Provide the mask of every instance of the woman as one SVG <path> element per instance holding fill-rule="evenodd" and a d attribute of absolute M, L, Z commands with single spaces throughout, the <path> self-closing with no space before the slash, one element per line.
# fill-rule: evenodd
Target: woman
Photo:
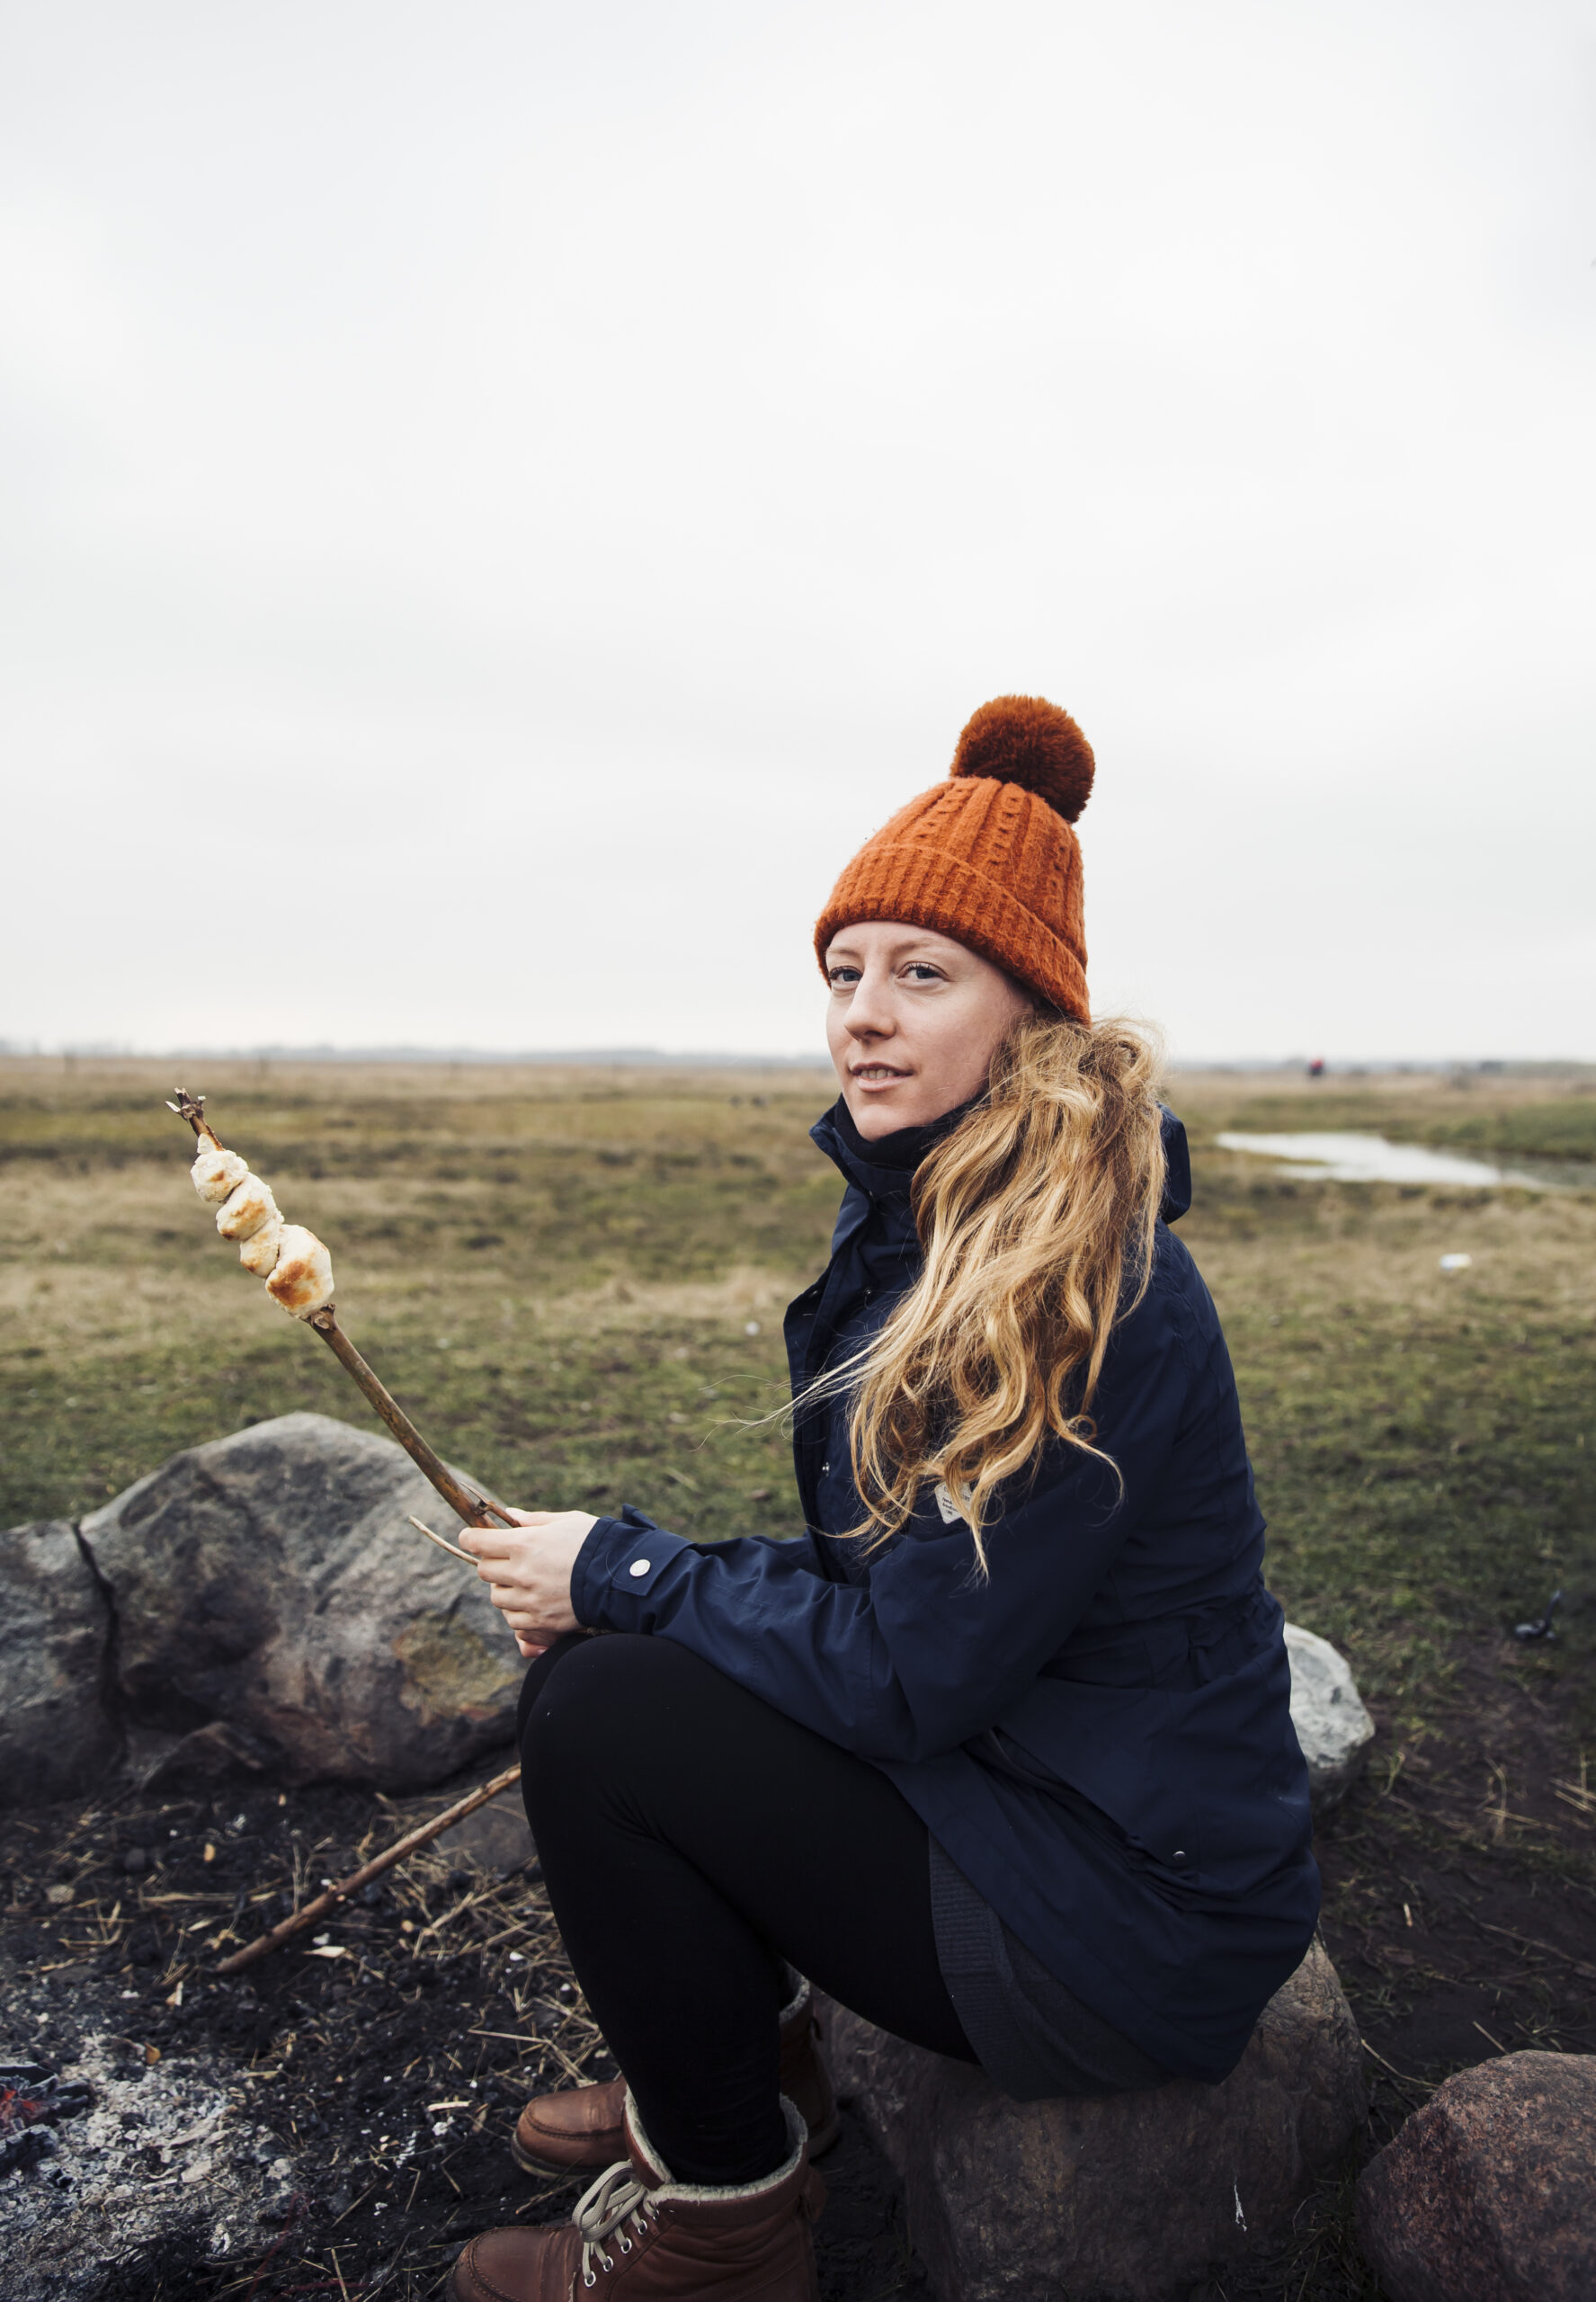
<path fill-rule="evenodd" d="M 1133 1033 L 1089 1022 L 1076 819 L 1092 784 L 1092 753 L 1070 717 L 1038 698 L 986 704 L 963 731 L 950 779 L 910 803 L 845 869 L 816 929 L 842 1098 L 813 1132 L 847 1182 L 829 1267 L 788 1313 L 804 1539 L 691 1546 L 640 1514 L 527 1513 L 518 1529 L 464 1536 L 531 1666 L 521 1705 L 525 1802 L 567 1952 L 625 2080 L 534 2101 L 516 2133 L 522 2165 L 596 2174 L 570 2226 L 486 2233 L 455 2266 L 454 2302 L 544 2302 L 601 2281 L 636 2293 L 813 2302 L 809 2218 L 823 2194 L 807 2162 L 835 2133 L 802 1976 L 877 2023 L 935 2052 L 976 2062 L 1018 2099 L 1220 2080 L 1238 2060 L 1258 2012 L 1306 1952 L 1318 1908 L 1305 1768 L 1291 1726 L 1280 1612 L 1261 1581 L 1262 1539 L 1231 1370 L 1211 1299 L 1169 1227 L 1190 1200 L 1183 1131 L 1156 1103 L 1151 1056 Z"/>

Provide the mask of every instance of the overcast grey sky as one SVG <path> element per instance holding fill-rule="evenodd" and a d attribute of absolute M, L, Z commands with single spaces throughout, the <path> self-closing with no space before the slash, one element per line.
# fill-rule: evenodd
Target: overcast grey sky
<path fill-rule="evenodd" d="M 1094 1003 L 1161 1019 L 1180 1054 L 1595 1054 L 1596 23 L 1562 0 L 832 0 L 442 1 L 11 1 L 0 38 L 0 585 L 7 866 L 0 910 L 0 1038 L 156 1048 L 312 1042 L 803 1050 L 822 1043 L 809 926 L 842 861 L 891 809 L 943 772 L 963 718 L 994 691 L 1044 692 L 1074 710 L 1098 749 L 1098 791 L 1082 822 Z"/>

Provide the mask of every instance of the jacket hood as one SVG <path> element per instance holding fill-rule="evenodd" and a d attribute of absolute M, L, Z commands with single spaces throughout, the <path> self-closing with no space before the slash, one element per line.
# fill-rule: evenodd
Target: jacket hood
<path fill-rule="evenodd" d="M 907 1202 L 917 1166 L 974 1106 L 974 1098 L 925 1126 L 903 1129 L 874 1141 L 867 1141 L 859 1131 L 842 1096 L 810 1130 L 811 1138 L 849 1182 L 878 1200 Z M 1189 1210 L 1192 1195 L 1190 1154 L 1184 1125 L 1169 1108 L 1161 1106 L 1161 1130 L 1166 1173 L 1159 1218 L 1171 1226 Z"/>

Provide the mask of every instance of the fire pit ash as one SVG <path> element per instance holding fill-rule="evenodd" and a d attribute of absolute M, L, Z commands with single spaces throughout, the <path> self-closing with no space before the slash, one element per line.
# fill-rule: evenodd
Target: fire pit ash
<path fill-rule="evenodd" d="M 63 2082 L 37 2062 L 0 2062 L 0 2177 L 28 2168 L 53 2154 L 56 2146 L 51 2129 L 63 2119 L 88 2110 L 92 2100 L 90 2089 L 84 2082 Z"/>
<path fill-rule="evenodd" d="M 124 2041 L 94 2032 L 53 2071 L 41 2061 L 4 2065 L 0 2081 L 0 2289 L 16 2300 L 36 2295 L 90 2302 L 119 2271 L 175 2242 L 213 2262 L 227 2259 L 256 2242 L 263 2200 L 292 2171 L 276 2138 L 254 2124 L 235 2076 L 205 2058 L 151 2062 Z"/>

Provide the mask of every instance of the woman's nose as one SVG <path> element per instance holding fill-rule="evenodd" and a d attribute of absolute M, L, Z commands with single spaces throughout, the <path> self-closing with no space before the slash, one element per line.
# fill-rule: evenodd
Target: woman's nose
<path fill-rule="evenodd" d="M 848 1008 L 847 1030 L 856 1038 L 888 1035 L 894 1028 L 888 1003 L 883 995 L 886 987 L 867 976 L 856 988 Z"/>

